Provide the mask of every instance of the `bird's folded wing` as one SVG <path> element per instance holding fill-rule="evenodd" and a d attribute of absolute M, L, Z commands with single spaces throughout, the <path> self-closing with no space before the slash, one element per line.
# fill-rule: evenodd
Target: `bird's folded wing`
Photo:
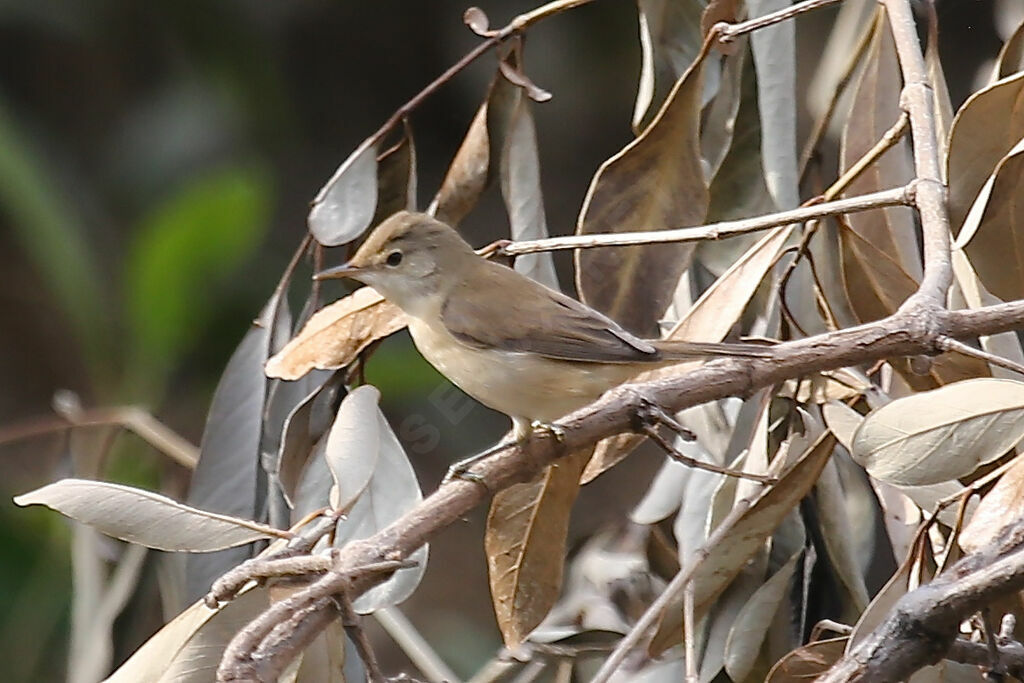
<path fill-rule="evenodd" d="M 571 298 L 530 280 L 528 287 L 516 287 L 517 298 L 497 301 L 480 291 L 461 285 L 449 297 L 442 311 L 442 320 L 449 332 L 462 343 L 478 348 L 494 348 L 506 351 L 533 353 L 555 359 L 585 362 L 627 363 L 659 360 L 660 354 L 653 345 L 631 334 L 613 321 Z M 510 275 L 522 277 L 512 271 L 500 272 L 505 267 L 487 262 L 490 279 L 499 281 Z"/>

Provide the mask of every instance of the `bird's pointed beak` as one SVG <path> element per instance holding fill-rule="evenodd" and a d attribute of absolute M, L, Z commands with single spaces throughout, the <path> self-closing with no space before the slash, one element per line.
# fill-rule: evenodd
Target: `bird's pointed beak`
<path fill-rule="evenodd" d="M 351 263 L 347 263 L 335 267 L 324 270 L 314 274 L 313 279 L 317 281 L 331 279 L 348 278 L 352 278 L 363 272 L 364 268 L 352 265 Z"/>

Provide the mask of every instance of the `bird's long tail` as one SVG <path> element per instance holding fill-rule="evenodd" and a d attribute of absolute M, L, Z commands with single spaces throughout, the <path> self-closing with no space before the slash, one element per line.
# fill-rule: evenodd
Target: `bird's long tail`
<path fill-rule="evenodd" d="M 660 353 L 665 360 L 690 360 L 718 357 L 769 358 L 773 355 L 771 345 L 739 342 L 735 343 L 723 342 L 699 342 L 675 340 L 652 340 L 651 342 Z"/>

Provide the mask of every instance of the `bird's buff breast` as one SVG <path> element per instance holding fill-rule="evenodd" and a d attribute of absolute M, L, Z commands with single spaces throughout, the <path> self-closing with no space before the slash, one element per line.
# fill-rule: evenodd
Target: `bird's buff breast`
<path fill-rule="evenodd" d="M 454 384 L 481 403 L 514 418 L 551 422 L 595 400 L 606 390 L 629 379 L 636 372 L 625 366 L 561 361 L 527 353 L 473 348 L 460 342 L 439 323 L 431 324 L 410 315 L 409 329 L 415 344 L 422 355 Z"/>

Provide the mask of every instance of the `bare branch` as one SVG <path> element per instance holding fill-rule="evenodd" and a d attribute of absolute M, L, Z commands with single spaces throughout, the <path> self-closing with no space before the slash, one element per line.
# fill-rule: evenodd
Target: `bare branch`
<path fill-rule="evenodd" d="M 795 17 L 800 14 L 833 4 L 841 0 L 806 0 L 765 15 L 734 24 L 723 23 L 717 24 L 714 28 L 718 35 L 720 42 L 725 43 L 731 42 L 736 37 Z"/>
<path fill-rule="evenodd" d="M 727 221 L 702 226 L 659 231 L 646 231 L 568 236 L 538 240 L 514 242 L 501 245 L 498 249 L 500 254 L 511 256 L 547 251 L 603 247 L 671 243 L 721 239 L 827 216 L 901 205 L 911 204 L 913 200 L 913 189 L 909 186 L 890 189 L 841 200 L 813 204 L 794 209 L 741 220 Z"/>
<path fill-rule="evenodd" d="M 859 680 L 868 680 L 884 683 L 904 680 L 917 669 L 940 660 L 956 645 L 959 656 L 980 656 L 982 665 L 989 664 L 990 653 L 987 647 L 979 644 L 980 653 L 957 644 L 958 626 L 961 621 L 999 598 L 1010 595 L 1024 588 L 1024 522 L 1018 522 L 1003 531 L 998 539 L 981 550 L 966 557 L 931 582 L 903 596 L 889 613 L 886 619 L 831 668 L 819 681 L 831 683 Z"/>
<path fill-rule="evenodd" d="M 927 298 L 935 305 L 944 306 L 948 289 L 952 282 L 949 217 L 946 208 L 947 189 L 942 181 L 932 87 L 930 83 L 909 0 L 882 0 L 892 31 L 903 76 L 904 86 L 901 95 L 901 106 L 909 115 L 912 134 L 916 182 L 915 204 L 919 212 L 922 226 L 924 259 L 924 274 L 918 292 L 919 296 Z"/>

